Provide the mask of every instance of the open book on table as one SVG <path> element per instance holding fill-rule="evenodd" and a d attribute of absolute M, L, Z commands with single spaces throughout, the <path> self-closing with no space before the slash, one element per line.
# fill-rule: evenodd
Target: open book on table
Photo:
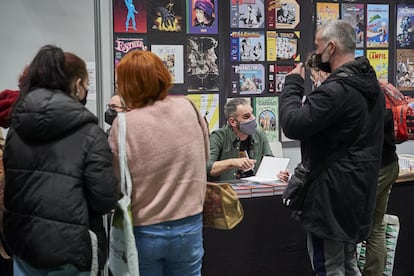
<path fill-rule="evenodd" d="M 268 156 L 263 156 L 262 160 L 255 176 L 247 177 L 241 179 L 246 180 L 262 183 L 279 181 L 279 178 L 276 176 L 280 173 L 279 172 L 287 169 L 290 158 L 283 158 Z"/>

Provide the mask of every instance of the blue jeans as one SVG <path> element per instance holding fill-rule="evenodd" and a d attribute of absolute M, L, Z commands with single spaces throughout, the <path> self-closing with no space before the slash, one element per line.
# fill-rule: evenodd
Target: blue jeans
<path fill-rule="evenodd" d="M 80 272 L 74 265 L 68 264 L 52 269 L 41 269 L 35 268 L 30 265 L 26 262 L 14 255 L 13 260 L 13 264 L 14 276 L 89 276 L 91 272 Z"/>
<path fill-rule="evenodd" d="M 202 234 L 202 214 L 200 214 L 177 220 L 165 222 L 157 224 L 145 226 L 134 226 L 134 233 L 138 251 L 140 276 L 197 276 L 201 275 L 202 258 L 204 254 Z"/>

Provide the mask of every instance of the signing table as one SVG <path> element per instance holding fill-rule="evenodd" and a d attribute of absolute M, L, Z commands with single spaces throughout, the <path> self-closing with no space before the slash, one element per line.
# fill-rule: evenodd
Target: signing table
<path fill-rule="evenodd" d="M 306 247 L 306 236 L 300 224 L 291 218 L 291 211 L 282 205 L 280 195 L 245 198 L 240 199 L 245 212 L 245 216 L 242 222 L 232 230 L 228 231 L 204 228 L 204 241 L 205 255 L 203 261 L 202 276 L 265 276 L 269 275 L 300 276 L 315 275 L 312 271 Z M 387 213 L 398 216 L 400 221 L 400 231 L 395 256 L 393 276 L 403 276 L 414 275 L 413 251 L 414 247 L 414 175 L 400 177 L 391 192 Z"/>
<path fill-rule="evenodd" d="M 205 252 L 202 275 L 207 276 L 252 276 L 283 275 L 302 276 L 313 275 L 306 248 L 306 236 L 300 224 L 290 217 L 291 211 L 282 205 L 280 195 L 257 197 L 241 199 L 245 214 L 243 221 L 233 229 L 228 231 L 209 229 L 204 229 L 204 244 Z"/>

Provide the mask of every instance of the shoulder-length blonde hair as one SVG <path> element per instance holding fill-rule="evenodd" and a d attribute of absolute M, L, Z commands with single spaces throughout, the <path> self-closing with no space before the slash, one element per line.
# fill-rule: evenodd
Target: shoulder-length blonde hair
<path fill-rule="evenodd" d="M 151 52 L 139 50 L 135 50 L 130 52 L 123 57 L 117 67 L 117 75 L 118 93 L 124 101 L 127 108 L 139 108 L 154 103 L 155 101 L 162 100 L 167 97 L 169 88 L 172 86 L 172 79 L 169 72 L 160 58 Z"/>

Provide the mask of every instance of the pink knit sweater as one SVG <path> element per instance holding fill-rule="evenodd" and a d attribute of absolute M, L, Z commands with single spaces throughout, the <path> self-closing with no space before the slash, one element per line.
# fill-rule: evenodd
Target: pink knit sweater
<path fill-rule="evenodd" d="M 135 226 L 149 225 L 167 221 L 179 219 L 202 212 L 205 195 L 206 183 L 206 162 L 209 156 L 208 131 L 201 115 L 195 110 L 187 98 L 179 96 L 170 96 L 163 100 L 156 102 L 152 105 L 126 112 L 127 132 L 126 130 L 128 164 L 133 182 L 132 199 L 132 210 L 133 222 Z M 108 139 L 114 155 L 114 165 L 118 173 L 118 120 L 115 119 Z"/>

